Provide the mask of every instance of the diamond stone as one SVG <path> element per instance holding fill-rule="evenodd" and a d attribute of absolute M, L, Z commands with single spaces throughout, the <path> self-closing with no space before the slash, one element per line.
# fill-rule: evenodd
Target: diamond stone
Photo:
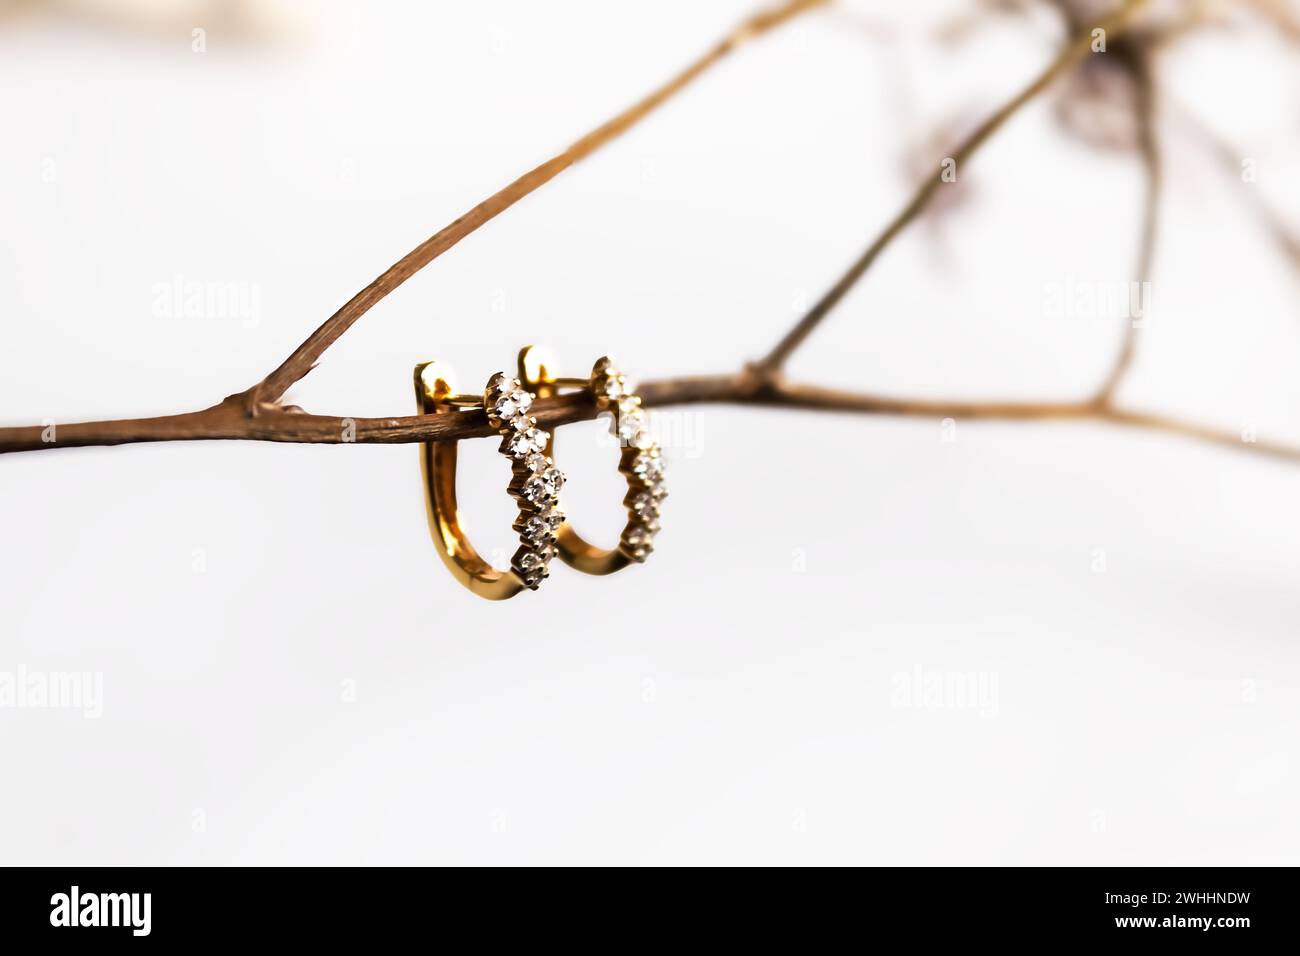
<path fill-rule="evenodd" d="M 518 414 L 519 409 L 510 395 L 506 395 L 497 400 L 493 406 L 493 413 L 500 419 L 506 421 L 513 419 Z"/>
<path fill-rule="evenodd" d="M 623 398 L 627 393 L 625 382 L 621 376 L 616 373 L 606 378 L 602 384 L 601 389 L 605 396 L 612 400 L 617 400 Z"/>
<path fill-rule="evenodd" d="M 640 549 L 645 548 L 651 545 L 653 538 L 653 533 L 648 528 L 641 526 L 632 526 L 624 533 L 624 540 L 627 545 L 634 549 Z"/>
<path fill-rule="evenodd" d="M 550 466 L 551 460 L 539 451 L 528 455 L 525 460 L 525 464 L 530 471 L 534 473 L 541 472 Z"/>
<path fill-rule="evenodd" d="M 559 493 L 556 478 L 560 474 L 554 468 L 544 473 L 530 477 L 525 484 L 522 493 L 525 499 L 534 505 L 538 505 L 547 500 L 553 499 Z"/>
<path fill-rule="evenodd" d="M 510 440 L 508 447 L 512 455 L 517 458 L 525 458 L 533 452 L 541 452 L 546 446 L 549 435 L 544 431 L 530 427 L 526 430 L 517 432 Z"/>
<path fill-rule="evenodd" d="M 544 561 L 540 554 L 536 551 L 528 551 L 520 556 L 519 563 L 520 568 L 527 572 L 539 570 L 544 566 Z"/>
<path fill-rule="evenodd" d="M 503 421 L 510 421 L 521 415 L 525 414 L 532 404 L 533 396 L 525 390 L 515 386 L 515 382 L 511 381 L 506 386 L 507 390 L 493 402 L 493 413 Z"/>
<path fill-rule="evenodd" d="M 645 415 L 639 408 L 634 408 L 630 412 L 624 412 L 620 409 L 617 426 L 617 435 L 621 440 L 630 441 L 645 427 Z"/>
<path fill-rule="evenodd" d="M 531 438 L 527 433 L 518 433 L 511 438 L 508 446 L 511 453 L 516 457 L 521 458 L 527 455 L 534 450 Z"/>
<path fill-rule="evenodd" d="M 539 547 L 551 538 L 553 529 L 547 517 L 534 515 L 528 519 L 521 534 L 524 541 L 534 548 Z"/>
<path fill-rule="evenodd" d="M 635 458 L 632 465 L 632 471 L 634 475 L 648 482 L 663 476 L 664 467 L 662 458 L 649 454 L 643 453 Z"/>
<path fill-rule="evenodd" d="M 649 516 L 657 514 L 659 506 L 658 503 L 653 496 L 645 492 L 641 492 L 634 496 L 629 503 L 629 506 L 633 512 L 640 516 Z"/>

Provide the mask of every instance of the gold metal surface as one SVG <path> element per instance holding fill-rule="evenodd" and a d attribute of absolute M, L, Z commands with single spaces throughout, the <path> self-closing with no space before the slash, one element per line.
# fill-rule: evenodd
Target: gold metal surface
<path fill-rule="evenodd" d="M 436 547 L 444 563 L 458 581 L 474 593 L 488 600 L 504 600 L 512 597 L 525 588 L 525 583 L 515 571 L 494 568 L 480 556 L 463 532 L 457 504 L 456 481 L 458 442 L 421 443 L 420 452 L 429 527 Z M 414 381 L 418 407 L 422 414 L 461 414 L 457 409 L 483 406 L 483 397 L 455 394 L 447 370 L 433 361 L 415 366 Z"/>

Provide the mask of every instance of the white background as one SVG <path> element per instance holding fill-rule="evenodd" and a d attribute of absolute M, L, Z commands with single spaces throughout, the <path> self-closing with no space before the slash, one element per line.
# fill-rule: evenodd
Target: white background
<path fill-rule="evenodd" d="M 0 457 L 0 672 L 100 672 L 104 711 L 0 708 L 0 860 L 6 863 L 1296 863 L 1300 777 L 1300 466 L 1159 434 L 1092 425 L 959 423 L 949 443 L 938 421 L 702 407 L 664 411 L 672 490 L 658 552 L 646 566 L 600 579 L 557 566 L 542 590 L 499 605 L 476 600 L 444 571 L 427 536 L 415 447 L 203 443 L 55 451 Z M 665 79 L 750 11 L 746 2 L 259 5 L 252 27 L 237 28 L 200 5 L 80 2 L 0 20 L 0 424 L 60 422 L 194 410 L 253 384 L 358 289 L 426 236 Z M 860 4 L 815 14 L 741 50 L 650 120 L 464 241 L 368 314 L 288 396 L 313 411 L 351 416 L 411 414 L 410 367 L 436 356 L 474 390 L 528 342 L 546 342 L 577 375 L 608 352 L 642 378 L 725 371 L 762 354 L 858 253 L 953 142 L 1047 63 L 1061 36 L 1048 14 L 991 19 L 962 45 L 942 45 L 933 26 L 963 4 Z M 901 240 L 791 363 L 791 376 L 882 393 L 936 397 L 1079 398 L 1103 376 L 1123 326 L 1115 314 L 1048 315 L 1048 289 L 1131 280 L 1142 179 L 1132 154 L 1097 149 L 1062 128 L 1052 97 L 1028 110 L 962 170 L 944 209 Z M 1296 59 L 1277 38 L 1244 25 L 1182 41 L 1160 67 L 1168 182 L 1154 280 L 1155 310 L 1123 402 L 1300 443 L 1296 277 L 1249 207 L 1249 189 L 1296 222 Z M 615 457 L 592 424 L 562 431 L 567 511 L 592 538 L 614 537 L 621 515 Z M 486 441 L 463 450 L 462 502 L 475 540 L 488 550 L 510 542 L 506 468 Z M 255 290 L 257 314 L 166 314 L 156 293 L 176 280 Z M 1250 185 L 1202 151 L 1176 110 L 1197 113 L 1256 164 Z M 984 680 L 982 701 L 901 699 L 916 672 Z M 206 28 L 206 53 L 191 51 L 193 27 Z"/>

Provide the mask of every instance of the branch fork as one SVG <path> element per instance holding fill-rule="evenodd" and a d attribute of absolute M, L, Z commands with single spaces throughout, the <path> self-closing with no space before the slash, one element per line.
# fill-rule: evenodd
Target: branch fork
<path fill-rule="evenodd" d="M 0 453 L 55 448 L 163 441 L 229 439 L 309 443 L 401 443 L 450 441 L 494 435 L 482 412 L 443 416 L 423 415 L 371 418 L 317 415 L 281 401 L 284 395 L 357 320 L 413 275 L 478 228 L 636 124 L 737 48 L 800 15 L 825 5 L 828 0 L 788 0 L 751 18 L 658 89 L 491 196 L 414 248 L 345 304 L 260 382 L 203 410 L 158 417 L 55 425 L 52 439 L 46 426 L 0 427 Z M 1228 432 L 1118 408 L 1113 400 L 1135 351 L 1135 329 L 1128 327 L 1115 363 L 1094 396 L 1075 402 L 986 402 L 932 401 L 882 397 L 790 382 L 783 373 L 785 363 L 901 233 L 922 214 L 945 181 L 939 172 L 928 178 L 837 282 L 766 355 L 731 373 L 639 383 L 639 391 L 646 407 L 708 402 L 925 417 L 1021 420 L 1085 420 L 1149 428 L 1300 461 L 1300 449 L 1269 443 L 1246 444 Z M 1160 165 L 1154 118 L 1154 89 L 1146 61 L 1129 45 L 1122 56 L 1136 79 L 1140 151 L 1148 186 L 1138 256 L 1138 275 L 1146 279 L 1150 271 L 1160 184 Z M 1022 108 L 1091 54 L 1092 29 L 1081 29 L 1031 83 L 978 126 L 951 155 L 962 164 Z M 579 393 L 540 399 L 531 411 L 548 428 L 596 417 L 595 405 Z M 1113 14 L 1097 23 L 1114 41 L 1145 0 L 1125 0 Z"/>

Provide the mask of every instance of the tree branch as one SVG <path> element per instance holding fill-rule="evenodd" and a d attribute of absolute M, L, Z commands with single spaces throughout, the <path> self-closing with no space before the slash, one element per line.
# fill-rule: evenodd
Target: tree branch
<path fill-rule="evenodd" d="M 923 418 L 930 419 L 1028 421 L 1068 420 L 1140 427 L 1300 463 L 1300 448 L 1272 442 L 1248 442 L 1230 432 L 1154 414 L 1125 410 L 1091 400 L 1071 402 L 970 401 L 909 399 L 850 392 L 742 373 L 642 382 L 637 389 L 647 408 L 706 403 Z M 0 452 L 166 441 L 243 440 L 322 444 L 394 444 L 445 441 L 495 436 L 480 409 L 466 409 L 455 414 L 380 418 L 346 418 L 275 409 L 255 418 L 244 414 L 240 396 L 232 396 L 220 405 L 198 412 L 152 418 L 57 425 L 52 441 L 44 441 L 41 426 L 0 429 Z M 537 400 L 530 411 L 546 427 L 597 418 L 596 408 L 584 392 Z"/>
<path fill-rule="evenodd" d="M 245 409 L 253 416 L 262 412 L 267 404 L 278 401 L 290 386 L 307 374 L 324 352 L 373 306 L 451 247 L 512 205 L 632 127 L 740 45 L 829 0 L 790 0 L 782 5 L 754 15 L 672 79 L 623 112 L 573 143 L 563 152 L 532 169 L 417 246 L 357 294 L 308 337 L 279 367 L 246 393 Z"/>
<path fill-rule="evenodd" d="M 861 278 L 882 253 L 924 210 L 944 182 L 943 166 L 924 182 L 906 205 L 831 288 L 754 368 L 768 374 L 780 369 L 792 354 Z M 1084 30 L 1072 38 L 1053 62 L 1022 91 L 978 126 L 974 132 L 961 143 L 950 158 L 958 169 L 1018 111 L 1075 66 L 1090 53 L 1093 40 L 1091 32 Z M 1119 35 L 1131 17 L 1146 0 L 1126 0 L 1120 8 L 1098 24 L 1109 40 Z"/>
<path fill-rule="evenodd" d="M 454 440 L 495 436 L 481 409 L 466 409 L 455 414 L 402 416 L 380 418 L 325 416 L 274 405 L 266 407 L 260 416 L 246 415 L 241 393 L 201 411 L 151 418 L 0 428 L 0 453 L 74 447 L 103 446 L 146 442 L 237 439 L 293 443 L 344 444 L 404 443 Z M 747 378 L 739 374 L 648 382 L 638 388 L 646 405 L 686 404 L 710 401 L 728 401 L 745 393 Z M 574 393 L 536 401 L 529 413 L 547 428 L 597 417 L 595 407 L 586 394 Z"/>
<path fill-rule="evenodd" d="M 1158 222 L 1159 203 L 1162 190 L 1162 165 L 1156 127 L 1156 93 L 1152 70 L 1155 66 L 1137 50 L 1129 54 L 1128 63 L 1134 86 L 1134 104 L 1138 149 L 1144 175 L 1145 196 L 1134 280 L 1142 284 L 1150 281 Z M 1099 403 L 1110 404 L 1118 386 L 1130 368 L 1136 348 L 1138 326 L 1130 315 L 1125 327 L 1120 350 L 1096 397 Z M 1151 304 L 1148 298 L 1143 297 L 1143 307 L 1149 309 Z"/>
<path fill-rule="evenodd" d="M 1243 164 L 1247 155 L 1225 139 L 1181 103 L 1174 102 L 1174 115 L 1220 166 L 1224 176 L 1239 186 L 1245 185 Z M 1238 195 L 1243 197 L 1251 212 L 1257 217 L 1284 257 L 1294 269 L 1300 270 L 1300 234 L 1261 196 L 1257 185 L 1251 184 Z"/>
<path fill-rule="evenodd" d="M 493 436 L 481 410 L 469 409 L 450 415 L 355 418 L 310 414 L 278 400 L 355 321 L 401 283 L 481 225 L 630 127 L 740 44 L 826 1 L 793 0 L 752 18 L 667 84 L 479 205 L 407 254 L 317 329 L 288 359 L 256 386 L 200 411 L 141 419 L 0 428 L 0 453 L 19 451 L 162 441 L 235 440 L 341 444 L 434 442 Z M 1077 420 L 1141 427 L 1300 462 L 1300 448 L 1269 442 L 1247 442 L 1229 432 L 1148 413 L 1114 408 L 1110 396 L 1132 353 L 1131 329 L 1112 375 L 1095 398 L 1074 402 L 957 401 L 892 398 L 787 382 L 778 368 L 889 244 L 923 210 L 942 180 L 930 179 L 833 289 L 800 321 L 765 360 L 735 373 L 641 383 L 638 390 L 646 407 L 711 403 L 918 417 L 1022 421 Z M 1038 79 L 989 118 L 952 157 L 963 162 L 1022 106 L 1083 58 L 1090 48 L 1091 33 L 1080 33 Z M 1153 95 L 1148 77 L 1139 107 L 1144 131 L 1142 148 L 1148 188 L 1139 258 L 1139 276 L 1149 272 L 1160 176 L 1151 107 Z M 538 400 L 531 411 L 548 428 L 597 416 L 589 396 L 579 393 Z M 1144 0 L 1130 0 L 1102 25 L 1113 38 Z"/>

